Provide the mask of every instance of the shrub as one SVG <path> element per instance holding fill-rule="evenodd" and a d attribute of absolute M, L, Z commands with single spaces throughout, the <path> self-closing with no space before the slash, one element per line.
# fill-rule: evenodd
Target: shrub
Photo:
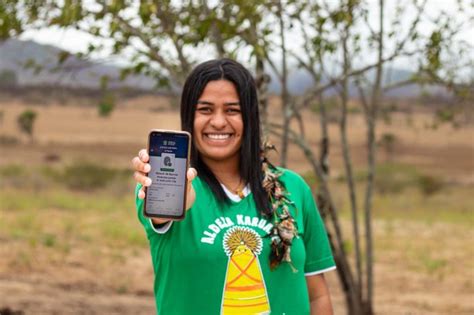
<path fill-rule="evenodd" d="M 438 120 L 438 121 L 442 123 L 447 122 L 453 122 L 455 115 L 454 111 L 452 109 L 444 108 L 442 109 L 438 109 L 436 112 L 436 117 Z"/>
<path fill-rule="evenodd" d="M 10 146 L 18 144 L 19 142 L 18 138 L 14 137 L 15 136 L 4 135 L 0 135 L 0 145 Z"/>
<path fill-rule="evenodd" d="M 339 104 L 337 97 L 328 97 L 323 100 L 325 107 L 327 113 L 338 110 Z M 316 102 L 311 104 L 310 109 L 313 112 L 317 114 L 321 113 L 320 112 L 321 103 L 320 102 Z"/>
<path fill-rule="evenodd" d="M 44 246 L 49 247 L 54 247 L 56 243 L 56 236 L 52 234 L 48 233 L 42 236 L 42 242 Z"/>
<path fill-rule="evenodd" d="M 11 164 L 7 165 L 0 167 L 0 176 L 4 178 L 11 177 L 15 177 L 24 176 L 26 173 L 24 167 L 21 166 L 16 164 Z"/>
<path fill-rule="evenodd" d="M 376 174 L 375 179 L 375 187 L 376 191 L 382 194 L 391 193 L 399 193 L 408 186 L 415 185 L 418 178 L 418 174 L 415 168 L 410 166 L 401 164 L 393 163 L 385 163 L 377 166 Z"/>
<path fill-rule="evenodd" d="M 83 190 L 92 190 L 102 188 L 115 178 L 117 172 L 111 169 L 97 165 L 92 164 L 87 162 L 76 162 L 76 163 L 66 167 L 62 173 L 57 178 L 60 182 L 64 183 L 68 187 L 72 189 Z"/>
<path fill-rule="evenodd" d="M 102 99 L 99 104 L 98 110 L 101 117 L 107 117 L 111 114 L 115 107 L 115 99 L 113 95 L 109 93 L 107 93 Z"/>
<path fill-rule="evenodd" d="M 45 188 L 49 185 L 48 179 L 36 172 L 36 170 L 30 167 L 24 165 L 12 164 L 8 164 L 0 167 L 0 188 L 6 187 L 20 189 L 27 189 L 37 191 L 41 190 Z"/>
<path fill-rule="evenodd" d="M 25 133 L 32 139 L 33 135 L 33 130 L 35 119 L 36 121 L 37 113 L 34 111 L 29 109 L 24 111 L 19 115 L 17 120 L 20 130 Z"/>
<path fill-rule="evenodd" d="M 444 185 L 442 180 L 438 178 L 431 175 L 420 175 L 418 179 L 418 185 L 421 191 L 424 196 L 429 196 L 434 194 L 442 189 Z"/>
<path fill-rule="evenodd" d="M 381 147 L 386 154 L 388 160 L 392 160 L 395 150 L 395 145 L 397 142 L 397 137 L 392 133 L 383 133 L 377 144 L 380 148 Z"/>

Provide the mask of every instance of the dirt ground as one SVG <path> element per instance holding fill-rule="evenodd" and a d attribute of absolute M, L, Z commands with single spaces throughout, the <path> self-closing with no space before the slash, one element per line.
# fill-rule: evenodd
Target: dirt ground
<path fill-rule="evenodd" d="M 474 314 L 474 230 L 472 225 L 414 220 L 392 220 L 381 218 L 374 221 L 374 238 L 376 243 L 375 270 L 375 310 L 377 314 L 436 314 Z M 121 102 L 109 118 L 99 118 L 94 106 L 66 106 L 56 103 L 39 106 L 33 106 L 12 100 L 0 104 L 2 115 L 0 123 L 0 135 L 18 138 L 18 145 L 0 145 L 0 166 L 15 164 L 33 166 L 51 164 L 51 156 L 56 156 L 60 164 L 78 160 L 85 160 L 121 168 L 128 168 L 131 159 L 138 150 L 145 146 L 147 131 L 153 128 L 174 129 L 179 128 L 178 112 L 168 110 L 166 100 L 149 97 L 145 99 L 132 99 Z M 120 259 L 111 262 L 108 252 L 119 249 L 99 248 L 93 253 L 81 247 L 73 247 L 59 262 L 42 252 L 37 252 L 32 265 L 12 264 L 11 260 L 0 259 L 0 309 L 8 308 L 30 314 L 151 314 L 155 312 L 152 282 L 153 276 L 149 252 L 145 247 L 121 250 Z M 396 136 L 393 154 L 389 155 L 381 150 L 378 161 L 395 160 L 399 163 L 414 165 L 417 169 L 441 176 L 452 185 L 462 185 L 474 193 L 474 126 L 457 129 L 444 125 L 436 129 L 427 128 L 431 121 L 431 115 L 420 113 L 409 119 L 405 114 L 394 114 L 391 125 L 381 123 L 377 134 L 391 133 Z M 360 168 L 365 162 L 365 132 L 362 116 L 351 117 L 349 134 L 355 165 Z M 33 143 L 20 134 L 16 125 L 16 116 L 28 107 L 38 112 Z M 332 177 L 343 173 L 337 124 L 330 126 Z M 327 274 L 331 290 L 336 314 L 345 314 L 344 298 L 335 271 Z M 307 138 L 316 150 L 319 138 L 319 118 L 307 112 L 304 116 Z M 21 253 L 21 243 L 14 239 L 0 238 L 0 257 L 7 257 Z M 291 146 L 288 167 L 306 173 L 310 168 L 303 155 Z M 351 234 L 347 218 L 344 229 L 347 235 Z"/>
<path fill-rule="evenodd" d="M 396 230 L 391 237 L 398 238 L 399 245 L 389 251 L 381 249 L 376 253 L 375 276 L 375 309 L 377 314 L 434 314 L 438 315 L 451 314 L 472 314 L 474 310 L 473 292 L 474 288 L 473 275 L 473 250 L 467 250 L 460 239 L 474 240 L 473 229 L 456 229 L 444 223 L 429 227 L 423 223 L 397 223 Z M 38 262 L 39 266 L 24 270 L 18 267 L 0 265 L 0 307 L 8 306 L 17 310 L 22 310 L 27 314 L 153 314 L 155 309 L 152 286 L 153 275 L 149 253 L 145 249 L 137 252 L 124 254 L 127 258 L 118 266 L 103 263 L 100 258 L 92 258 L 97 265 L 92 267 L 86 257 L 81 257 L 80 249 L 74 249 L 68 256 L 68 260 L 60 265 L 51 266 Z M 418 236 L 418 242 L 425 241 L 429 242 L 434 238 L 442 246 L 440 255 L 448 261 L 441 271 L 433 272 L 427 271 L 410 261 L 413 257 L 402 252 L 414 250 L 410 244 L 414 235 L 421 231 L 428 231 Z M 345 314 L 344 299 L 338 283 L 337 275 L 334 271 L 327 274 L 336 314 Z M 376 237 L 386 238 L 382 229 L 384 222 L 377 222 Z M 126 289 L 113 285 L 117 278 L 126 278 Z M 8 254 L 2 246 L 2 256 Z"/>

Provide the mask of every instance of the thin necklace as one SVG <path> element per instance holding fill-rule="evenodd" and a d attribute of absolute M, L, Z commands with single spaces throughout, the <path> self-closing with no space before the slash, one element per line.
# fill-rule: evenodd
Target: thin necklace
<path fill-rule="evenodd" d="M 240 189 L 240 183 L 242 182 L 239 182 L 239 184 L 235 190 L 235 192 L 239 197 L 240 199 L 244 199 L 245 197 L 243 190 L 245 189 L 245 186 Z"/>
<path fill-rule="evenodd" d="M 224 184 L 223 185 L 229 189 L 232 193 L 238 195 L 240 199 L 244 199 L 245 197 L 245 195 L 243 191 L 245 188 L 245 184 L 244 187 L 240 188 L 242 183 L 242 179 L 240 179 L 238 185 L 233 189 Z"/>

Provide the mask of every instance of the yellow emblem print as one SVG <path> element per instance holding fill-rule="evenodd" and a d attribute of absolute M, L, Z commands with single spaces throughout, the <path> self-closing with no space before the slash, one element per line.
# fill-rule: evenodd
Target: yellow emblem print
<path fill-rule="evenodd" d="M 262 274 L 258 258 L 262 248 L 262 242 L 261 238 L 256 232 L 249 228 L 236 226 L 228 230 L 224 236 L 223 244 L 225 252 L 229 258 L 223 295 L 221 313 L 224 314 L 270 314 L 270 307 Z"/>

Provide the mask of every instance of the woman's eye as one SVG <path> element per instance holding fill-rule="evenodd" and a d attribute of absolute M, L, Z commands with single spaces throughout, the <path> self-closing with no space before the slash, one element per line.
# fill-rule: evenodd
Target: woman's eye
<path fill-rule="evenodd" d="M 231 114 L 237 114 L 241 112 L 240 109 L 241 108 L 231 108 L 227 109 L 227 112 Z"/>
<path fill-rule="evenodd" d="M 198 111 L 201 113 L 211 113 L 212 111 L 210 107 L 198 107 L 197 110 Z"/>

